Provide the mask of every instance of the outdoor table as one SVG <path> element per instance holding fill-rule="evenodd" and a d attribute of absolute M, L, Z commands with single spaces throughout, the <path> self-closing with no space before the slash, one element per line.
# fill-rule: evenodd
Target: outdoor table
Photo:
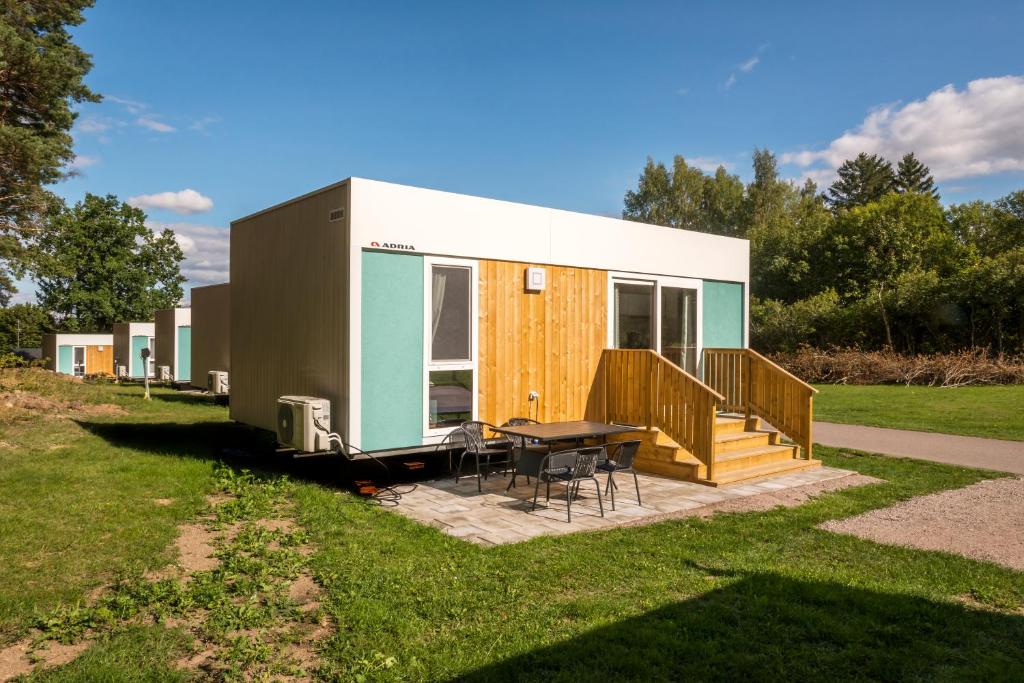
<path fill-rule="evenodd" d="M 558 422 L 496 427 L 492 431 L 522 438 L 522 445 L 511 480 L 506 490 L 515 485 L 516 475 L 539 477 L 541 465 L 547 454 L 528 450 L 527 445 L 532 442 L 549 444 L 561 441 L 580 441 L 587 438 L 600 438 L 605 441 L 609 435 L 633 432 L 637 430 L 636 426 L 608 424 L 600 422 L 583 420 L 579 421 Z"/>

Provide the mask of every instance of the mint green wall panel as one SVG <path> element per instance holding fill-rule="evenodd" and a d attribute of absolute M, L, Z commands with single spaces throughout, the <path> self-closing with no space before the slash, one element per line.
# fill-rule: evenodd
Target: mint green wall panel
<path fill-rule="evenodd" d="M 742 283 L 712 281 L 704 280 L 703 285 L 702 319 L 703 329 L 703 347 L 708 348 L 744 348 L 744 288 Z"/>
<path fill-rule="evenodd" d="M 129 376 L 134 377 L 144 377 L 143 364 L 140 354 L 142 350 L 147 347 L 148 341 L 148 337 L 144 335 L 137 335 L 132 337 L 131 344 L 131 355 L 129 369 Z"/>
<path fill-rule="evenodd" d="M 191 326 L 179 326 L 178 331 L 178 337 L 177 350 L 178 354 L 177 365 L 175 369 L 175 381 L 190 381 L 191 377 L 190 373 L 191 363 Z"/>
<path fill-rule="evenodd" d="M 73 374 L 73 346 L 67 345 L 62 345 L 58 347 L 58 354 L 57 372 L 68 374 Z"/>
<path fill-rule="evenodd" d="M 361 449 L 372 450 L 418 445 L 422 443 L 424 417 L 423 402 L 423 371 L 424 289 L 423 258 L 417 255 L 362 252 L 361 345 Z"/>

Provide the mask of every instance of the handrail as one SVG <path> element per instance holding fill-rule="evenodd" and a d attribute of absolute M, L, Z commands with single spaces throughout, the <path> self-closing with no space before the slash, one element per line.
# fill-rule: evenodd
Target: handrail
<path fill-rule="evenodd" d="M 604 349 L 601 361 L 603 369 L 599 374 L 604 384 L 604 420 L 657 428 L 703 463 L 707 469 L 707 478 L 713 479 L 716 420 L 718 406 L 726 400 L 724 396 L 654 351 L 646 349 Z"/>
<path fill-rule="evenodd" d="M 733 349 L 705 348 L 704 353 L 704 376 L 708 383 L 727 397 L 723 405 L 725 410 L 742 412 L 749 418 L 755 415 L 764 419 L 798 445 L 807 459 L 812 458 L 813 397 L 817 390 L 752 349 Z"/>

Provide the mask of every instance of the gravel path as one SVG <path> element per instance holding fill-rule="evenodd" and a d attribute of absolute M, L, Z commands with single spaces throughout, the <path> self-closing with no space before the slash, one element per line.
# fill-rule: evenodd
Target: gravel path
<path fill-rule="evenodd" d="M 1024 474 L 1024 442 L 916 431 L 822 422 L 814 421 L 814 442 L 829 446 L 851 448 L 868 452 L 921 459 L 937 462 L 1020 474 Z"/>
<path fill-rule="evenodd" d="M 843 520 L 834 520 L 822 524 L 821 528 L 838 533 L 849 534 L 879 542 L 955 553 L 975 559 L 994 562 L 1024 572 L 1024 478 L 1003 478 L 983 481 L 967 487 L 913 498 L 888 508 L 879 509 Z"/>

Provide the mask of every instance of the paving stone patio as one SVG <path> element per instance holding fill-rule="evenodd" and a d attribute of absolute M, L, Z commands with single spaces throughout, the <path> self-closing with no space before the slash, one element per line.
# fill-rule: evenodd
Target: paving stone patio
<path fill-rule="evenodd" d="M 637 502 L 632 477 L 617 477 L 616 510 L 612 512 L 610 499 L 604 495 L 604 517 L 600 516 L 597 497 L 592 484 L 585 483 L 572 506 L 572 523 L 566 521 L 565 485 L 552 486 L 552 499 L 545 506 L 543 485 L 536 510 L 531 512 L 534 488 L 520 476 L 517 486 L 505 492 L 509 479 L 498 474 L 483 482 L 482 492 L 478 492 L 476 478 L 462 478 L 457 485 L 452 477 L 420 483 L 412 492 L 404 494 L 399 504 L 391 509 L 410 518 L 439 528 L 449 535 L 483 545 L 523 542 L 540 535 L 555 535 L 614 527 L 622 524 L 745 497 L 837 479 L 856 473 L 846 470 L 823 467 L 752 482 L 717 488 L 646 474 L 639 474 L 642 507 Z"/>

